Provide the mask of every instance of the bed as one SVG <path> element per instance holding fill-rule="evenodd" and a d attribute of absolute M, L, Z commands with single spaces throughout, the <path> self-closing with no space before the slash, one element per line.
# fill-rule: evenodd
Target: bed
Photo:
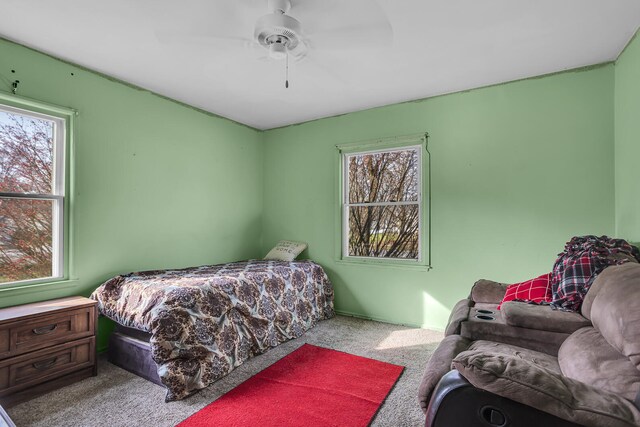
<path fill-rule="evenodd" d="M 299 337 L 319 321 L 334 316 L 332 285 L 321 266 L 312 261 L 281 261 L 251 260 L 246 261 L 181 269 L 137 272 L 114 277 L 97 288 L 91 297 L 98 302 L 100 312 L 119 324 L 110 342 L 110 358 L 118 364 L 151 380 L 162 384 L 167 388 L 166 401 L 182 399 L 222 377 L 251 357 L 288 340 Z"/>

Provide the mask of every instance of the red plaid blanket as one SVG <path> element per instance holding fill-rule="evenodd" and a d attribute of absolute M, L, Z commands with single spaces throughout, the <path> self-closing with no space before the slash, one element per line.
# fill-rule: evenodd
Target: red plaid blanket
<path fill-rule="evenodd" d="M 574 237 L 566 243 L 564 251 L 560 253 L 554 265 L 551 278 L 552 294 L 552 306 L 566 310 L 579 311 L 585 295 L 598 274 L 608 266 L 640 261 L 640 250 L 623 239 L 615 239 L 604 236 L 598 237 L 590 235 L 586 236 Z"/>

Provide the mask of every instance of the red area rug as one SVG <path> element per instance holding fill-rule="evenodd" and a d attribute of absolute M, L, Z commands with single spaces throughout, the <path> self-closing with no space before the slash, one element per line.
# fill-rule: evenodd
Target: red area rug
<path fill-rule="evenodd" d="M 344 427 L 368 426 L 403 371 L 403 367 L 312 345 L 306 344 L 249 379 L 179 424 L 179 427 L 232 426 L 276 426 L 280 427 L 291 426 L 319 427 L 338 426 Z"/>

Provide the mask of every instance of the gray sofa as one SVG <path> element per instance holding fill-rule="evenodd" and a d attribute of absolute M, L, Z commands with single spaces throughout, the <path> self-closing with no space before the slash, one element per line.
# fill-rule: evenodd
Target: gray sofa
<path fill-rule="evenodd" d="M 583 327 L 591 325 L 591 321 L 584 314 L 584 310 L 590 310 L 590 303 L 596 292 L 592 288 L 588 293 L 590 299 L 583 304 L 581 313 L 554 310 L 550 307 L 516 302 L 507 302 L 502 305 L 501 310 L 497 308 L 505 294 L 507 285 L 483 279 L 475 283 L 468 298 L 457 303 L 452 312 L 444 336 L 459 335 L 472 340 L 488 340 L 521 346 L 549 354 L 556 354 L 564 340 L 572 333 Z"/>
<path fill-rule="evenodd" d="M 580 313 L 558 311 L 546 306 L 537 306 L 514 302 L 504 303 L 501 311 L 495 310 L 507 285 L 482 280 L 475 284 L 469 298 L 460 302 L 453 310 L 445 337 L 427 364 L 419 392 L 420 403 L 427 416 L 426 426 L 456 425 L 461 427 L 478 425 L 515 426 L 541 425 L 556 426 L 640 426 L 640 420 L 640 304 L 640 264 L 629 263 L 605 269 L 596 279 L 585 297 Z"/>

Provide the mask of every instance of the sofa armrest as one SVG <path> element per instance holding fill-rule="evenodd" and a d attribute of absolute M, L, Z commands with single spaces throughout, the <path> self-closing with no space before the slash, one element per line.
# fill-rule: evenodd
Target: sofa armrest
<path fill-rule="evenodd" d="M 640 425 L 640 413 L 633 403 L 616 394 L 610 393 L 564 376 L 533 363 L 514 356 L 488 352 L 472 351 L 465 351 L 456 356 L 452 363 L 452 367 L 457 370 L 475 387 L 529 406 L 557 417 L 587 427 L 632 427 Z"/>
<path fill-rule="evenodd" d="M 472 341 L 459 335 L 450 335 L 443 339 L 429 359 L 427 363 L 419 389 L 418 395 L 420 404 L 423 411 L 426 411 L 433 390 L 440 380 L 451 368 L 451 363 L 455 356 L 461 352 L 467 350 Z"/>
<path fill-rule="evenodd" d="M 445 336 L 453 335 L 455 334 L 459 335 L 461 330 L 461 322 L 468 320 L 471 303 L 470 299 L 463 299 L 456 304 L 452 310 L 445 331 Z"/>
<path fill-rule="evenodd" d="M 475 387 L 456 370 L 452 370 L 443 376 L 433 393 L 426 414 L 426 427 L 466 427 L 489 426 L 518 427 L 581 427 L 576 424 L 541 411 L 532 407 L 497 395 Z"/>
<path fill-rule="evenodd" d="M 476 303 L 482 303 L 499 304 L 505 296 L 506 290 L 508 285 L 485 279 L 481 279 L 476 281 L 472 288 L 470 298 Z"/>
<path fill-rule="evenodd" d="M 523 328 L 564 333 L 570 334 L 586 326 L 591 326 L 591 322 L 580 314 L 576 312 L 572 312 L 552 309 L 549 305 L 541 305 L 529 304 L 521 302 L 510 301 L 502 304 L 501 309 L 503 318 L 508 325 Z"/>

